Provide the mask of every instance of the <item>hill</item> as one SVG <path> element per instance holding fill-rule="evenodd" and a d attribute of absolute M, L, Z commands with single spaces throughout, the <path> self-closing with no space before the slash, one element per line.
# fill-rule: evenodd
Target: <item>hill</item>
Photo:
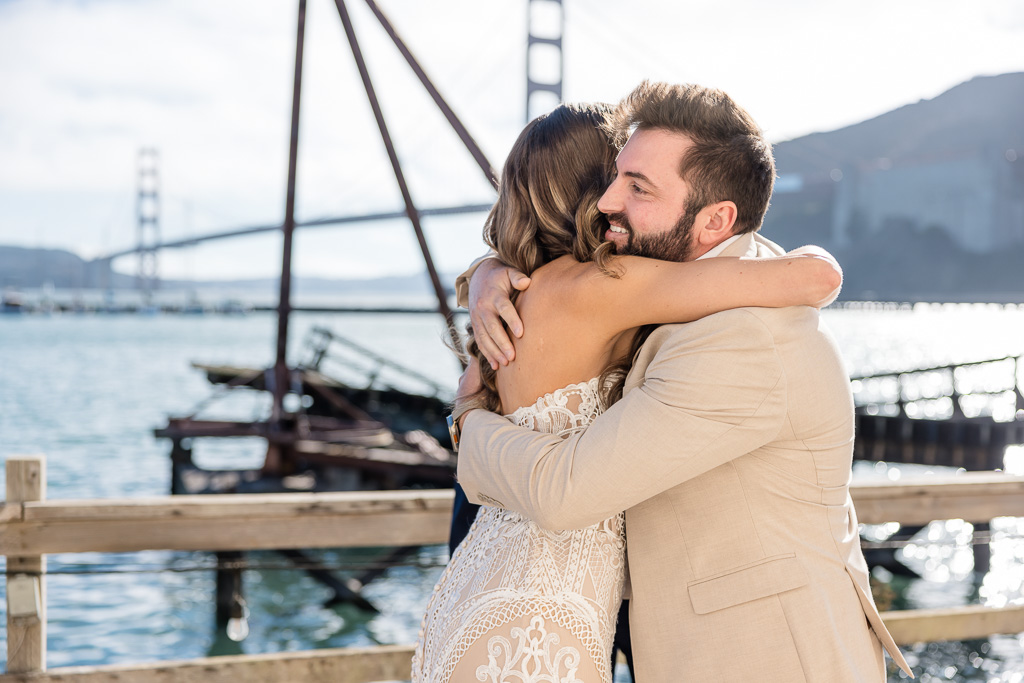
<path fill-rule="evenodd" d="M 1024 278 L 1020 276 L 1024 255 L 1024 125 L 1024 72 L 972 79 L 930 100 L 924 100 L 843 129 L 801 137 L 775 146 L 779 182 L 762 230 L 765 235 L 788 247 L 814 242 L 828 248 L 842 261 L 847 277 L 843 297 L 849 299 L 1024 301 Z"/>

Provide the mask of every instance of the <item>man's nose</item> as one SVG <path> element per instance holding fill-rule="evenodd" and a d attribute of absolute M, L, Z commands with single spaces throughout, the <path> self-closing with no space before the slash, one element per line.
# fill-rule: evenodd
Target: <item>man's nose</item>
<path fill-rule="evenodd" d="M 602 213 L 609 214 L 620 213 L 622 208 L 621 194 L 618 190 L 618 179 L 615 179 L 608 187 L 605 192 L 599 200 L 597 206 Z"/>

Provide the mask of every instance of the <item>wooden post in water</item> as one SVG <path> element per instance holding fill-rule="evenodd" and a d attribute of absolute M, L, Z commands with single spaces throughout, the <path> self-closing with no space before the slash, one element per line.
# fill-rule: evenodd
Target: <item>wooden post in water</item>
<path fill-rule="evenodd" d="M 46 647 L 46 628 L 45 557 L 41 555 L 16 557 L 8 555 L 6 569 L 7 594 L 7 673 L 31 673 L 45 671 Z M 11 504 L 45 500 L 45 459 L 41 456 L 10 457 L 6 463 L 6 503 Z"/>

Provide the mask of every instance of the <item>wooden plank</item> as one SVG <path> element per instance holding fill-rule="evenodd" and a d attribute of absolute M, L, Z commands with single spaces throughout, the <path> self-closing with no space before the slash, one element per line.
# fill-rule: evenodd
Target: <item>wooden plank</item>
<path fill-rule="evenodd" d="M 0 523 L 12 521 L 21 521 L 23 514 L 23 503 L 9 502 L 0 503 Z"/>
<path fill-rule="evenodd" d="M 18 556 L 65 552 L 129 552 L 147 549 L 192 550 L 228 550 L 433 544 L 447 542 L 453 497 L 451 489 L 410 491 L 178 496 L 143 499 L 56 501 L 24 504 L 23 520 L 0 524 L 0 554 Z"/>
<path fill-rule="evenodd" d="M 5 581 L 19 575 L 26 575 L 38 583 L 39 610 L 36 616 L 12 616 L 11 601 L 11 592 L 7 591 L 7 671 L 20 673 L 41 671 L 45 669 L 46 651 L 46 597 L 45 570 L 46 562 L 42 552 L 34 552 L 18 557 L 7 557 Z M 9 457 L 6 462 L 6 500 L 16 504 L 44 499 L 46 494 L 46 476 L 45 459 L 41 456 Z"/>
<path fill-rule="evenodd" d="M 993 487 L 993 490 L 1011 491 L 1018 490 L 1024 483 L 1024 476 L 1007 474 L 1002 472 L 988 471 L 976 471 L 950 475 L 935 475 L 906 477 L 893 481 L 853 481 L 850 489 L 857 489 L 861 497 L 888 497 L 894 495 L 893 490 L 912 491 L 917 493 L 939 489 L 950 491 L 965 490 L 980 486 Z"/>
<path fill-rule="evenodd" d="M 147 683 L 288 683 L 297 682 L 364 683 L 409 679 L 413 645 L 362 647 L 251 655 L 228 656 L 179 661 L 170 661 L 148 664 L 57 668 L 43 674 L 25 675 L 0 675 L 0 683 Z"/>
<path fill-rule="evenodd" d="M 14 508 L 0 540 L 0 554 L 31 555 L 51 552 L 126 551 L 163 547 L 167 549 L 244 549 L 246 542 L 257 548 L 433 543 L 444 541 L 443 521 L 451 511 L 451 490 L 307 494 L 267 494 L 169 497 L 140 499 L 28 502 L 23 505 L 23 522 L 18 522 Z M 955 477 L 940 477 L 877 483 L 856 483 L 850 488 L 862 523 L 897 521 L 906 524 L 925 523 L 934 519 L 961 518 L 978 522 L 1001 516 L 1024 516 L 1024 478 L 995 473 L 970 473 Z M 424 537 L 415 537 L 417 527 L 424 530 Z"/>
<path fill-rule="evenodd" d="M 971 606 L 943 609 L 928 609 L 884 612 L 880 615 L 897 644 L 906 645 L 921 642 L 976 639 L 996 634 L 1015 634 L 1024 632 L 1024 604 L 1000 608 Z"/>
<path fill-rule="evenodd" d="M 16 518 L 0 524 L 0 554 L 25 556 L 59 552 L 128 552 L 147 549 L 210 550 L 428 544 L 445 542 L 453 495 L 452 490 L 183 496 L 139 499 L 24 502 L 21 522 Z M 921 524 L 937 519 L 961 518 L 978 523 L 1002 516 L 1024 516 L 1024 478 L 995 473 L 968 473 L 952 477 L 930 477 L 878 483 L 854 483 L 850 489 L 861 522 Z"/>
<path fill-rule="evenodd" d="M 92 522 L 161 519 L 212 519 L 242 517 L 255 521 L 264 518 L 297 516 L 310 517 L 326 517 L 372 515 L 388 511 L 450 511 L 454 492 L 446 490 L 431 490 L 318 493 L 197 495 L 148 498 L 63 500 L 24 504 L 23 519 L 27 522 Z M 933 499 L 940 505 L 984 498 L 1006 508 L 992 515 L 986 508 L 983 519 L 1000 516 L 1024 516 L 1024 477 L 979 472 L 950 477 L 927 477 L 888 482 L 854 482 L 851 486 L 851 494 L 859 510 L 871 504 L 898 509 L 901 504 L 919 508 L 926 499 Z M 13 522 L 20 514 L 12 504 L 9 516 Z M 946 519 L 942 515 L 928 519 Z M 888 518 L 878 521 L 902 521 Z"/>
<path fill-rule="evenodd" d="M 295 514 L 277 517 L 170 518 L 130 519 L 91 521 L 48 521 L 7 524 L 4 534 L 0 535 L 0 553 L 8 556 L 84 552 L 131 552 L 150 549 L 185 550 L 230 550 L 341 547 L 362 547 L 440 544 L 448 541 L 451 510 L 443 510 L 388 512 L 357 515 L 309 515 Z"/>
<path fill-rule="evenodd" d="M 122 683 L 127 680 L 139 683 L 232 683 L 242 680 L 253 683 L 267 683 L 293 681 L 330 681 L 334 683 L 367 683 L 384 680 L 407 680 L 413 647 L 405 645 L 306 651 L 302 652 L 231 656 L 149 664 L 58 668 L 45 673 L 0 675 L 0 683 Z M 943 609 L 884 612 L 882 617 L 897 643 L 904 645 L 920 642 L 982 638 L 999 633 L 1013 634 L 1024 631 L 1024 605 L 996 609 L 978 606 Z"/>
<path fill-rule="evenodd" d="M 908 478 L 892 482 L 854 482 L 850 489 L 860 522 L 872 524 L 895 522 L 907 525 L 926 524 L 932 520 L 963 519 L 970 522 L 986 522 L 994 518 L 1007 516 L 1024 517 L 1024 477 L 992 472 L 969 472 L 954 476 Z"/>
<path fill-rule="evenodd" d="M 142 498 L 62 500 L 26 504 L 24 514 L 25 522 L 69 522 L 73 521 L 92 522 L 166 519 L 196 519 L 245 518 L 255 521 L 265 518 L 300 516 L 304 518 L 373 515 L 386 512 L 451 511 L 454 494 L 451 489 L 437 490 L 368 491 L 364 492 L 243 494 L 189 495 Z"/>

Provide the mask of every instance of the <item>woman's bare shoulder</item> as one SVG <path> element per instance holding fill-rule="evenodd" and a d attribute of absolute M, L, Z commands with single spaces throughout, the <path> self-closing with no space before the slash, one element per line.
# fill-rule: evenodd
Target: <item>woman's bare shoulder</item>
<path fill-rule="evenodd" d="M 602 327 L 603 320 L 593 320 L 593 316 L 603 308 L 605 303 L 599 291 L 603 288 L 596 285 L 612 278 L 591 262 L 580 262 L 569 256 L 563 256 L 548 263 L 533 272 L 529 288 L 520 297 L 517 306 L 525 323 L 527 317 L 562 325 L 571 320 L 577 325 L 581 321 L 593 321 L 595 326 Z"/>
<path fill-rule="evenodd" d="M 608 268 L 602 269 L 594 261 L 580 262 L 570 255 L 565 255 L 554 260 L 535 270 L 531 277 L 534 283 L 538 282 L 547 287 L 576 287 L 585 286 L 593 280 L 597 279 L 606 280 L 614 280 L 614 275 L 617 274 L 620 257 L 615 257 Z"/>
<path fill-rule="evenodd" d="M 568 295 L 575 289 L 581 286 L 591 275 L 596 274 L 600 275 L 600 271 L 595 264 L 588 262 L 579 262 L 570 255 L 566 255 L 549 262 L 538 268 L 531 274 L 531 282 L 527 292 L 532 292 L 534 297 L 539 298 L 559 297 Z"/>

